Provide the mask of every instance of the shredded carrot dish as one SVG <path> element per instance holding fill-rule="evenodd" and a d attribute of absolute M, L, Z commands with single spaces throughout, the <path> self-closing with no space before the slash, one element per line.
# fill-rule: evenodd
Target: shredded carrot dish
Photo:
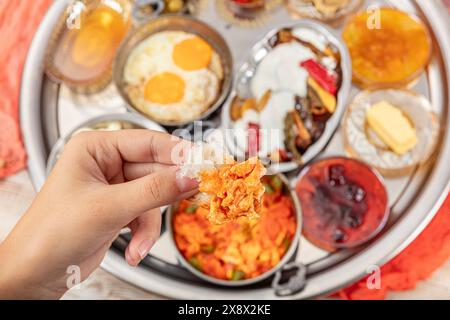
<path fill-rule="evenodd" d="M 245 216 L 251 219 L 258 219 L 261 206 L 261 202 L 264 191 L 264 187 L 260 180 L 265 173 L 265 169 L 260 160 L 255 157 L 241 163 L 224 164 L 218 169 L 200 172 L 200 178 L 199 191 L 211 196 L 209 206 L 209 213 L 206 218 L 211 222 L 217 224 L 233 221 L 238 217 Z"/>
<path fill-rule="evenodd" d="M 283 193 L 283 186 L 279 177 L 263 177 L 263 183 L 265 190 L 261 207 L 260 220 L 251 220 L 245 217 L 241 217 L 232 222 L 224 224 L 211 224 L 207 218 L 209 211 L 193 202 L 186 200 L 182 201 L 174 215 L 173 226 L 175 242 L 178 248 L 187 261 L 202 272 L 216 278 L 226 280 L 238 280 L 254 278 L 271 269 L 278 264 L 290 246 L 295 234 L 297 225 L 295 210 L 291 198 Z"/>

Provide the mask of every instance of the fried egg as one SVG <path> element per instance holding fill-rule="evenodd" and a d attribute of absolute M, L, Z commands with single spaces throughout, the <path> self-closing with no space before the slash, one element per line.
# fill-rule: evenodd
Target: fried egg
<path fill-rule="evenodd" d="M 192 120 L 198 117 L 208 109 L 217 99 L 224 74 L 221 60 L 218 54 L 207 41 L 196 35 L 182 31 L 163 31 L 150 36 L 135 47 L 128 58 L 124 71 L 125 89 L 132 103 L 135 107 L 155 120 L 180 122 Z"/>

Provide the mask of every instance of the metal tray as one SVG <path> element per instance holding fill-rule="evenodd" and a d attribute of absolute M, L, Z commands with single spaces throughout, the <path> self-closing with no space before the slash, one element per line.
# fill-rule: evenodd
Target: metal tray
<path fill-rule="evenodd" d="M 362 277 L 375 265 L 381 265 L 393 257 L 409 244 L 426 226 L 439 208 L 450 188 L 450 130 L 447 125 L 450 121 L 449 91 L 450 87 L 450 44 L 449 33 L 450 27 L 446 10 L 440 0 L 391 0 L 388 4 L 416 14 L 426 21 L 433 35 L 435 45 L 432 60 L 426 71 L 412 89 L 429 97 L 442 125 L 437 149 L 431 160 L 426 164 L 416 168 L 410 176 L 394 179 L 386 179 L 392 213 L 387 225 L 381 235 L 362 247 L 330 254 L 315 247 L 302 238 L 301 250 L 295 258 L 307 266 L 306 287 L 301 292 L 289 297 L 294 299 L 309 298 L 326 295 Z M 31 177 L 36 190 L 40 189 L 45 180 L 46 164 L 51 148 L 59 138 L 72 130 L 78 124 L 97 115 L 126 111 L 125 105 L 113 86 L 94 96 L 85 96 L 74 94 L 64 86 L 53 83 L 43 73 L 43 62 L 48 41 L 53 28 L 70 0 L 57 0 L 51 7 L 38 29 L 29 52 L 23 75 L 20 102 L 21 125 L 29 158 L 28 165 Z M 135 285 L 162 295 L 174 298 L 209 299 L 262 299 L 277 298 L 269 283 L 235 289 L 214 286 L 199 280 L 179 265 L 168 244 L 167 233 L 163 233 L 161 238 L 152 252 L 138 268 L 128 267 L 122 255 L 128 240 L 127 235 L 121 235 L 115 242 L 102 263 L 102 267 L 113 274 Z M 219 0 L 206 0 L 207 6 L 199 13 L 199 18 L 211 24 L 224 36 L 232 51 L 236 71 L 257 39 L 261 38 L 272 29 L 296 21 L 289 17 L 283 8 L 276 9 L 259 28 L 244 28 L 231 25 L 220 17 L 215 8 Z M 340 155 L 344 154 L 341 134 L 339 129 L 322 155 Z M 387 1 L 365 1 L 371 3 L 386 4 Z M 354 96 L 359 90 L 353 87 L 350 96 Z M 217 117 L 210 123 L 218 125 Z M 335 28 L 334 33 L 339 34 L 339 30 Z"/>

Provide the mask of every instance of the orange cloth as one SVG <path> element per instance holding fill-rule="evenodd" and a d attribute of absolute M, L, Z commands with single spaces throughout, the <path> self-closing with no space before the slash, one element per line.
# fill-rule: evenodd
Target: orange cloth
<path fill-rule="evenodd" d="M 413 289 L 418 281 L 427 279 L 430 275 L 450 258 L 450 195 L 446 200 L 435 217 L 423 232 L 404 250 L 396 257 L 381 268 L 381 288 L 371 290 L 367 288 L 365 278 L 338 293 L 341 298 L 348 299 L 384 299 L 389 291 L 396 291 Z"/>
<path fill-rule="evenodd" d="M 5 1 L 0 1 L 0 64 L 2 68 L 0 75 L 0 178 L 10 175 L 24 168 L 26 164 L 26 155 L 22 142 L 20 132 L 18 125 L 19 118 L 18 113 L 18 103 L 22 70 L 27 51 L 34 33 L 51 0 L 38 0 L 34 1 L 24 0 L 17 0 Z"/>
<path fill-rule="evenodd" d="M 24 168 L 26 164 L 26 157 L 19 132 L 18 101 L 22 68 L 31 39 L 41 19 L 52 0 L 1 0 L 0 5 L 0 64 L 3 68 L 0 77 L 0 178 L 10 175 Z M 450 196 L 446 201 L 434 219 L 422 234 L 408 247 L 389 263 L 382 267 L 382 288 L 378 290 L 368 290 L 363 280 L 339 292 L 339 296 L 346 299 L 383 299 L 389 290 L 405 290 L 412 289 L 418 281 L 426 279 L 450 257 Z"/>

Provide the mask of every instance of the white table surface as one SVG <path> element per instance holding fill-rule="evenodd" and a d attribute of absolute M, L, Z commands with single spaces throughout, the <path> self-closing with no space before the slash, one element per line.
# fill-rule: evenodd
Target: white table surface
<path fill-rule="evenodd" d="M 62 299 L 162 299 L 162 297 L 140 289 L 119 279 L 99 267 L 85 282 L 80 285 L 80 288 L 73 289 L 66 294 Z M 35 192 L 28 175 L 27 170 L 22 172 L 7 179 L 0 180 L 0 241 L 3 240 L 30 204 L 35 196 Z M 388 299 L 441 299 L 450 300 L 450 260 L 443 267 L 435 272 L 429 280 L 420 282 L 414 290 L 401 292 L 390 293 Z"/>

